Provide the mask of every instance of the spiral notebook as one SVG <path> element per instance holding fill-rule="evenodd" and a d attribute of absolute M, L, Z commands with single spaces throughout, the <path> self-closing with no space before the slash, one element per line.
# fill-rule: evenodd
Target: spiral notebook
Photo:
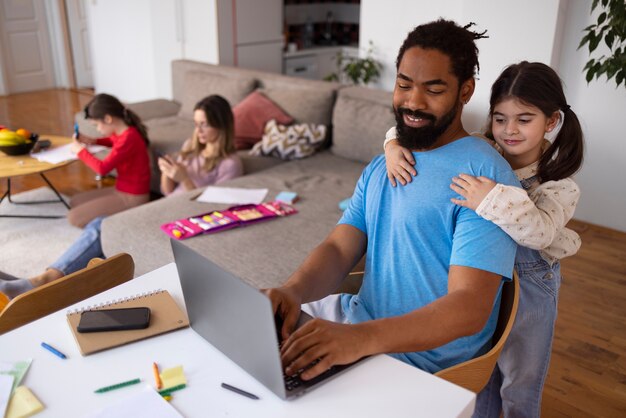
<path fill-rule="evenodd" d="M 156 290 L 91 306 L 82 307 L 68 312 L 67 319 L 69 326 L 83 356 L 100 351 L 130 343 L 178 329 L 189 326 L 189 321 L 186 315 L 177 304 L 167 290 Z M 86 333 L 78 333 L 77 328 L 82 312 L 92 310 L 123 308 L 132 308 L 135 307 L 149 307 L 151 311 L 150 325 L 145 329 Z"/>

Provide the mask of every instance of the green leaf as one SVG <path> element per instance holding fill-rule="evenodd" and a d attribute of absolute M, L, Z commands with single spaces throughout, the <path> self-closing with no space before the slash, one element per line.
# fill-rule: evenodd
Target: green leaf
<path fill-rule="evenodd" d="M 599 0 L 593 0 L 592 7 L 591 6 L 591 11 L 593 11 L 596 7 L 598 3 Z"/>
<path fill-rule="evenodd" d="M 604 39 L 606 44 L 609 48 L 610 49 L 612 49 L 614 41 L 615 36 L 613 32 L 608 32 Z"/>
<path fill-rule="evenodd" d="M 621 70 L 616 76 L 616 80 L 615 80 L 618 87 L 624 81 L 625 77 L 625 75 L 624 70 Z M 625 82 L 625 86 L 626 88 L 626 84 Z"/>
<path fill-rule="evenodd" d="M 586 79 L 587 83 L 590 83 L 593 78 L 594 74 L 593 70 L 591 69 L 589 69 L 586 74 Z"/>
<path fill-rule="evenodd" d="M 602 5 L 605 9 L 607 5 L 609 0 L 602 0 Z"/>
<path fill-rule="evenodd" d="M 593 36 L 589 44 L 589 51 L 590 53 L 594 51 L 596 49 L 600 42 L 602 38 L 600 35 L 596 35 L 598 36 Z"/>
<path fill-rule="evenodd" d="M 602 24 L 606 19 L 607 18 L 607 14 L 608 13 L 604 12 L 600 14 L 597 21 L 598 25 Z"/>
<path fill-rule="evenodd" d="M 618 64 L 613 62 L 611 62 L 607 69 L 607 80 L 610 80 L 616 73 L 619 69 L 620 68 Z"/>
<path fill-rule="evenodd" d="M 590 40 L 591 32 L 589 32 L 582 38 L 580 43 L 577 49 L 579 49 L 583 46 Z"/>
<path fill-rule="evenodd" d="M 592 59 L 588 61 L 583 69 L 583 72 L 591 68 L 595 62 L 595 61 L 596 60 Z"/>

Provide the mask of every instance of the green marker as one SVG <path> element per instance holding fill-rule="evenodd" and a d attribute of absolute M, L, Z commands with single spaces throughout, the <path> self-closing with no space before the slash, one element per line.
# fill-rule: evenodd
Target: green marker
<path fill-rule="evenodd" d="M 173 387 L 172 387 L 160 390 L 160 391 L 157 392 L 162 396 L 166 396 L 171 394 L 172 392 L 183 389 L 187 386 L 184 383 Z"/>
<path fill-rule="evenodd" d="M 100 388 L 94 391 L 96 393 L 104 393 L 113 390 L 136 384 L 140 383 L 141 380 L 139 378 L 131 380 L 112 385 Z"/>

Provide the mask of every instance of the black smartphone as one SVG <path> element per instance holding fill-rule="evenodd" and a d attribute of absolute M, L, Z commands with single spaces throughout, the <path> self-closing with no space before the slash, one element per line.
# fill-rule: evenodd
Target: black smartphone
<path fill-rule="evenodd" d="M 150 317 L 150 309 L 147 307 L 140 307 L 136 308 L 112 309 L 88 311 L 82 312 L 80 320 L 76 330 L 81 333 L 122 330 L 143 329 L 149 327 Z"/>

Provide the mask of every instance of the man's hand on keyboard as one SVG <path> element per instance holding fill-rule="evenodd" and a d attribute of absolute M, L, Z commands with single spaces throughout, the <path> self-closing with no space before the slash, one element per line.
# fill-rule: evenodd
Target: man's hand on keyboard
<path fill-rule="evenodd" d="M 351 363 L 369 354 L 370 339 L 366 329 L 362 324 L 341 324 L 319 319 L 313 319 L 295 331 L 284 343 L 281 348 L 281 357 L 287 375 L 296 374 L 300 369 L 305 369 L 300 376 L 305 380 L 309 380 L 319 375 L 335 365 L 342 365 Z M 320 361 L 309 368 L 316 360 Z"/>

